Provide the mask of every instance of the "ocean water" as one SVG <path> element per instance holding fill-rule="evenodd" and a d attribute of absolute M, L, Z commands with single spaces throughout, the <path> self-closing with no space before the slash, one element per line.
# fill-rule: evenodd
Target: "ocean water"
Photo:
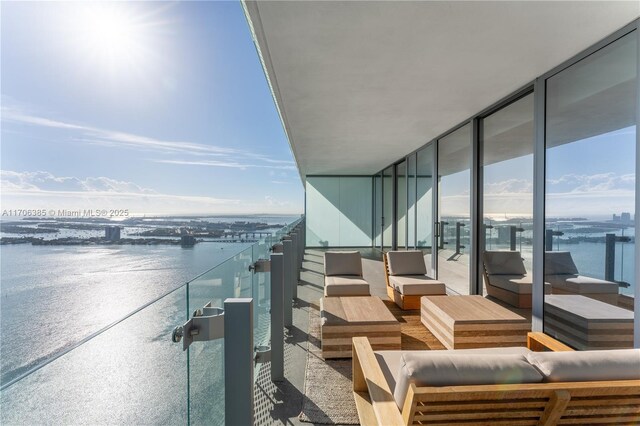
<path fill-rule="evenodd" d="M 0 316 L 1 324 L 0 343 L 3 352 L 0 363 L 1 383 L 6 383 L 36 365 L 61 352 L 71 345 L 117 320 L 144 304 L 181 285 L 198 274 L 220 263 L 250 245 L 246 243 L 201 243 L 191 248 L 176 246 L 53 246 L 5 245 L 0 248 L 0 259 L 2 282 L 0 293 Z"/>

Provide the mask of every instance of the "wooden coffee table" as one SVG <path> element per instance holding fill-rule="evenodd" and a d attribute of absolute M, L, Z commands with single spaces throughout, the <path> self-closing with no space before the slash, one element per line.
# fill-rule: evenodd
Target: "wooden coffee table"
<path fill-rule="evenodd" d="M 421 301 L 421 321 L 446 348 L 453 349 L 516 346 L 526 346 L 526 336 L 531 327 L 530 322 L 523 317 L 479 295 L 469 296 L 422 296 Z"/>
<path fill-rule="evenodd" d="M 374 350 L 401 349 L 401 337 L 400 324 L 378 296 L 364 296 L 362 297 L 325 297 L 320 300 L 322 323 L 321 327 L 322 355 L 325 359 L 330 358 L 352 358 L 352 338 L 358 336 L 368 337 Z"/>

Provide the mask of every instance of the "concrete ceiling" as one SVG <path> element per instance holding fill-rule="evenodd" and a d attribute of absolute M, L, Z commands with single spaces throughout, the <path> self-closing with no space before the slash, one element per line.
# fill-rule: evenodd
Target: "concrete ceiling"
<path fill-rule="evenodd" d="M 246 1 L 244 6 L 301 175 L 332 174 L 372 174 L 492 104 L 528 84 L 541 75 L 640 16 L 640 1 L 549 2 L 415 1 L 410 2 Z"/>

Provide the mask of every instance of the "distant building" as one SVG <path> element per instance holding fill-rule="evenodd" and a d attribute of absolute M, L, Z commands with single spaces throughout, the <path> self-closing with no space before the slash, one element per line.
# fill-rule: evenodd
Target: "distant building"
<path fill-rule="evenodd" d="M 615 222 L 616 222 L 620 221 L 620 216 L 619 216 L 615 214 L 613 214 L 613 219 L 611 219 Z"/>
<path fill-rule="evenodd" d="M 631 222 L 631 217 L 630 213 L 626 212 L 623 212 L 620 217 L 621 221 L 627 223 Z"/>
<path fill-rule="evenodd" d="M 105 240 L 112 241 L 116 241 L 120 240 L 121 236 L 120 235 L 120 227 L 116 226 L 107 226 L 105 229 Z"/>
<path fill-rule="evenodd" d="M 182 235 L 181 238 L 181 246 L 184 247 L 192 247 L 194 246 L 196 242 L 196 238 L 194 236 L 190 235 Z"/>

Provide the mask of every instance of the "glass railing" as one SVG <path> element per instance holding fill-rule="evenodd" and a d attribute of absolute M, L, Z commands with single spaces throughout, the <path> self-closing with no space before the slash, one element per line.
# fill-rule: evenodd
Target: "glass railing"
<path fill-rule="evenodd" d="M 249 247 L 180 287 L 164 295 L 82 341 L 63 354 L 44 363 L 3 386 L 0 397 L 1 412 L 0 423 L 4 425 L 25 424 L 224 424 L 224 339 L 193 343 L 185 352 L 180 344 L 173 343 L 171 337 L 174 327 L 184 324 L 192 315 L 194 310 L 202 307 L 207 303 L 222 307 L 225 299 L 232 297 L 251 297 L 254 301 L 254 340 L 256 348 L 268 344 L 270 336 L 270 273 L 252 272 L 249 267 L 259 259 L 268 259 L 270 247 L 296 226 L 300 219 Z M 69 327 L 73 327 L 73 318 L 69 318 Z M 100 309 L 89 305 L 86 309 Z"/>

